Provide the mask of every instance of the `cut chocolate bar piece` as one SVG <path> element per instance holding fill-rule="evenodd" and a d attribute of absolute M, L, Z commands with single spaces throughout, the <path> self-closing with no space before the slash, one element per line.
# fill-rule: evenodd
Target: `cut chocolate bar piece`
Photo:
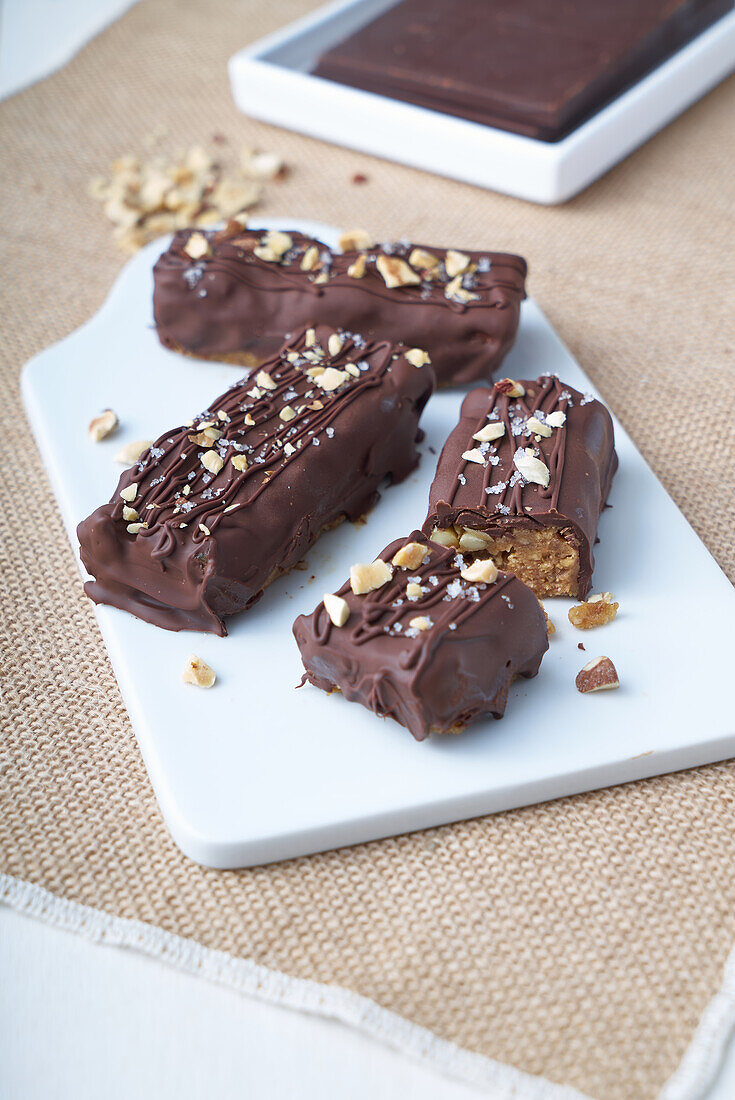
<path fill-rule="evenodd" d="M 599 519 L 617 466 L 612 419 L 605 406 L 588 394 L 582 394 L 550 374 L 533 381 L 503 379 L 491 389 L 475 389 L 464 399 L 459 422 L 444 446 L 430 491 L 429 510 L 423 531 L 441 543 L 483 556 L 489 555 L 499 568 L 513 572 L 540 596 L 585 596 L 590 586 L 594 565 L 593 550 Z"/>
<path fill-rule="evenodd" d="M 234 361 L 252 369 L 280 347 L 284 334 L 322 323 L 360 333 L 368 340 L 378 339 L 426 349 L 440 386 L 489 379 L 514 341 L 518 326 L 520 304 L 525 295 L 526 262 L 520 257 L 503 253 L 455 251 L 396 242 L 337 254 L 319 241 L 296 232 L 283 233 L 247 230 L 234 223 L 218 234 L 189 230 L 178 233 L 154 266 L 154 314 L 160 340 L 169 348 L 205 358 Z"/>
<path fill-rule="evenodd" d="M 384 477 L 400 482 L 417 465 L 418 418 L 434 387 L 433 372 L 409 349 L 364 340 L 323 327 L 300 332 L 252 378 L 236 383 L 193 422 L 165 433 L 121 478 L 113 498 L 78 526 L 82 561 L 94 579 L 84 589 L 95 602 L 113 604 L 168 630 L 195 629 L 225 635 L 224 618 L 253 604 L 271 581 L 294 566 L 323 531 L 345 518 L 355 520 L 373 505 Z"/>
<path fill-rule="evenodd" d="M 545 0 L 402 0 L 322 55 L 314 71 L 315 75 L 357 88 L 546 141 L 558 141 L 733 8 L 731 0 L 570 0 L 554 5 Z"/>
<path fill-rule="evenodd" d="M 406 538 L 395 541 L 370 565 L 353 567 L 350 580 L 334 595 L 328 595 L 312 614 L 298 617 L 293 627 L 309 682 L 327 692 L 339 690 L 345 697 L 404 725 L 419 742 L 432 733 L 458 732 L 479 716 L 503 717 L 509 688 L 515 676 L 535 677 L 548 644 L 545 614 L 531 590 L 513 575 L 498 572 L 490 561 L 471 563 L 459 552 L 430 542 L 421 532 L 415 531 Z"/>

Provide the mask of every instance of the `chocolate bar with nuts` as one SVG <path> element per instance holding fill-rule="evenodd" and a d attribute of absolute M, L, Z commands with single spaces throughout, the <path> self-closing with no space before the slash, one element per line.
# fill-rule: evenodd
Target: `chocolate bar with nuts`
<path fill-rule="evenodd" d="M 390 544 L 375 562 L 352 567 L 350 579 L 336 594 L 327 594 L 312 614 L 298 617 L 293 630 L 305 667 L 305 679 L 326 692 L 336 691 L 380 715 L 395 719 L 421 741 L 433 733 L 458 732 L 474 720 L 484 716 L 503 717 L 510 685 L 516 676 L 535 677 L 548 644 L 545 614 L 531 590 L 513 575 L 499 572 L 490 560 L 472 562 L 453 549 L 430 542 L 420 531 Z"/>
<path fill-rule="evenodd" d="M 534 380 L 501 380 L 491 389 L 475 389 L 464 399 L 459 422 L 444 445 L 430 491 L 429 509 L 424 531 L 439 542 L 467 553 L 490 556 L 499 568 L 513 572 L 540 596 L 585 596 L 590 586 L 594 565 L 593 548 L 601 515 L 617 465 L 612 419 L 604 405 L 589 394 L 583 394 L 549 374 Z"/>
<path fill-rule="evenodd" d="M 300 332 L 254 376 L 236 383 L 194 420 L 163 434 L 121 478 L 113 498 L 78 526 L 82 561 L 93 578 L 84 589 L 95 602 L 112 604 L 169 630 L 193 629 L 226 635 L 225 618 L 254 604 L 269 583 L 298 563 L 320 534 L 343 519 L 357 520 L 375 502 L 382 479 L 403 480 L 417 464 L 418 418 L 436 383 L 422 351 L 376 342 L 321 327 Z"/>
<path fill-rule="evenodd" d="M 440 386 L 489 379 L 513 343 L 518 328 L 520 304 L 525 295 L 526 262 L 520 257 L 508 254 L 414 246 L 404 242 L 375 245 L 363 231 L 342 235 L 342 254 L 301 233 L 251 230 L 232 222 L 221 232 L 180 231 L 155 265 L 154 314 L 159 336 L 165 347 L 199 357 L 236 362 L 253 369 L 281 346 L 283 334 L 320 323 L 348 329 L 367 337 L 426 349 Z"/>

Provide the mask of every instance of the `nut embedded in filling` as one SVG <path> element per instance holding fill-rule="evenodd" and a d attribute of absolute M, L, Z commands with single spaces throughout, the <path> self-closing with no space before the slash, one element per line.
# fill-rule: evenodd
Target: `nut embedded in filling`
<path fill-rule="evenodd" d="M 551 526 L 517 527 L 507 524 L 507 533 L 493 536 L 487 532 L 466 527 L 434 528 L 431 540 L 447 546 L 456 546 L 461 552 L 490 557 L 499 570 L 514 574 L 532 589 L 538 598 L 558 596 L 577 596 L 579 589 L 579 548 L 574 544 L 572 532 L 567 529 Z"/>

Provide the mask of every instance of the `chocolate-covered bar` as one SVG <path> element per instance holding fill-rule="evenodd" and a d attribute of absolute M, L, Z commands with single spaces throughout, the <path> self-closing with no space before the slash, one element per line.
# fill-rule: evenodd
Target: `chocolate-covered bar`
<path fill-rule="evenodd" d="M 469 393 L 462 404 L 460 420 L 444 446 L 430 491 L 428 516 L 423 530 L 433 538 L 469 553 L 491 556 L 498 568 L 512 571 L 540 596 L 585 596 L 590 586 L 594 565 L 593 551 L 599 520 L 617 465 L 611 417 L 606 408 L 589 394 L 582 394 L 550 374 L 535 380 L 501 380 L 491 389 L 476 389 Z"/>
<path fill-rule="evenodd" d="M 113 498 L 78 526 L 82 562 L 94 578 L 84 589 L 95 602 L 112 604 L 169 630 L 194 629 L 225 635 L 225 618 L 254 604 L 269 583 L 296 564 L 323 531 L 345 518 L 356 520 L 375 502 L 382 479 L 403 480 L 418 463 L 416 444 L 420 414 L 434 387 L 434 376 L 419 351 L 324 328 L 300 332 L 254 376 L 236 383 L 193 421 L 163 434 L 121 478 Z"/>
<path fill-rule="evenodd" d="M 563 5 L 535 0 L 403 0 L 322 55 L 314 71 L 317 76 L 452 115 L 547 141 L 559 140 L 647 74 L 732 8 L 732 0 L 567 0 Z"/>
<path fill-rule="evenodd" d="M 312 614 L 298 617 L 293 627 L 309 682 L 327 692 L 339 690 L 345 697 L 404 725 L 419 742 L 432 733 L 457 732 L 481 716 L 503 717 L 509 688 L 516 676 L 535 677 L 548 644 L 545 614 L 531 590 L 513 575 L 497 572 L 489 561 L 472 564 L 454 550 L 432 543 L 418 530 L 394 542 L 370 565 L 352 567 L 351 580 L 318 606 Z"/>
<path fill-rule="evenodd" d="M 180 231 L 155 265 L 154 314 L 159 336 L 165 347 L 205 358 L 234 361 L 252 368 L 280 347 L 284 334 L 317 324 L 343 327 L 366 337 L 421 347 L 429 353 L 439 386 L 489 379 L 516 338 L 521 300 L 525 297 L 526 262 L 510 254 L 443 249 L 400 242 L 336 253 L 319 241 L 297 232 L 281 233 L 249 230 L 232 223 L 221 232 Z"/>

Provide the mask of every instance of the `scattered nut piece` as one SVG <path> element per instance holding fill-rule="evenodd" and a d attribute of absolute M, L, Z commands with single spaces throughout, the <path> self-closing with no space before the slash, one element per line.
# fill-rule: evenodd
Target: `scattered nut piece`
<path fill-rule="evenodd" d="M 341 234 L 339 238 L 339 247 L 343 252 L 352 251 L 363 251 L 372 248 L 374 244 L 372 237 L 363 229 L 355 229 Z"/>
<path fill-rule="evenodd" d="M 250 178 L 261 181 L 272 180 L 284 175 L 286 171 L 286 166 L 282 158 L 273 153 L 264 152 L 254 153 L 250 149 L 246 149 L 241 152 L 240 165 L 243 173 Z"/>
<path fill-rule="evenodd" d="M 255 380 L 256 385 L 265 390 L 271 391 L 277 389 L 277 384 L 270 374 L 264 370 L 260 370 L 257 374 Z"/>
<path fill-rule="evenodd" d="M 482 442 L 489 442 L 503 437 L 505 433 L 505 424 L 499 421 L 495 421 L 487 424 L 477 432 L 473 434 L 473 439 Z"/>
<path fill-rule="evenodd" d="M 471 552 L 476 552 L 486 550 L 491 537 L 480 532 L 465 528 L 459 539 L 459 548 L 464 551 Z"/>
<path fill-rule="evenodd" d="M 118 450 L 114 456 L 114 461 L 128 467 L 138 461 L 142 454 L 152 446 L 152 441 L 147 440 L 131 441 Z"/>
<path fill-rule="evenodd" d="M 431 619 L 425 616 L 417 616 L 409 621 L 409 628 L 423 632 L 431 628 L 433 624 Z"/>
<path fill-rule="evenodd" d="M 420 599 L 423 594 L 423 590 L 420 584 L 416 582 L 409 582 L 406 587 L 406 596 L 412 602 Z"/>
<path fill-rule="evenodd" d="M 325 593 L 323 597 L 323 601 L 325 609 L 333 625 L 339 628 L 344 627 L 350 616 L 350 610 L 347 601 L 335 594 Z"/>
<path fill-rule="evenodd" d="M 409 256 L 409 262 L 411 266 L 421 271 L 432 272 L 439 266 L 439 258 L 424 249 L 418 248 L 414 248 Z"/>
<path fill-rule="evenodd" d="M 284 422 L 289 422 L 295 418 L 296 414 L 295 410 L 289 405 L 286 405 L 280 410 L 279 415 L 280 419 Z"/>
<path fill-rule="evenodd" d="M 422 563 L 428 549 L 420 543 L 414 542 L 409 542 L 399 549 L 393 557 L 392 562 L 393 565 L 400 568 L 413 570 L 418 568 Z"/>
<path fill-rule="evenodd" d="M 357 564 L 352 566 L 350 570 L 350 584 L 354 594 L 358 595 L 367 593 L 383 586 L 391 580 L 393 573 L 392 566 L 381 559 L 377 559 L 369 564 Z"/>
<path fill-rule="evenodd" d="M 471 583 L 478 583 L 491 584 L 496 580 L 499 572 L 497 567 L 491 558 L 479 559 L 462 569 L 460 574 L 462 578 Z"/>
<path fill-rule="evenodd" d="M 613 621 L 616 616 L 620 605 L 615 601 L 612 593 L 606 592 L 589 597 L 587 601 L 572 607 L 568 613 L 569 621 L 577 628 L 583 630 L 591 629 Z"/>
<path fill-rule="evenodd" d="M 446 252 L 445 266 L 447 273 L 450 279 L 465 272 L 470 263 L 470 257 L 462 252 L 450 249 Z"/>
<path fill-rule="evenodd" d="M 132 522 L 128 524 L 126 529 L 129 534 L 136 535 L 142 529 L 147 528 L 148 524 L 144 522 Z"/>
<path fill-rule="evenodd" d="M 376 267 L 388 288 L 394 288 L 406 285 L 419 284 L 421 280 L 419 275 L 403 260 L 397 257 L 380 254 L 376 261 Z"/>
<path fill-rule="evenodd" d="M 412 348 L 405 353 L 405 357 L 408 362 L 416 368 L 420 368 L 427 364 L 431 364 L 431 360 L 428 354 L 424 350 L 417 348 Z"/>
<path fill-rule="evenodd" d="M 201 522 L 198 525 L 198 529 L 207 536 L 211 536 L 211 531 L 208 526 Z"/>
<path fill-rule="evenodd" d="M 247 468 L 248 464 L 246 456 L 242 454 L 237 454 L 231 457 L 231 463 L 238 472 L 244 472 Z"/>
<path fill-rule="evenodd" d="M 111 434 L 116 428 L 119 422 L 116 413 L 111 409 L 105 409 L 103 412 L 91 420 L 88 429 L 88 433 L 92 442 L 99 442 Z"/>
<path fill-rule="evenodd" d="M 442 529 L 436 526 L 431 533 L 430 540 L 433 542 L 446 547 L 458 547 L 459 540 L 453 528 Z"/>
<path fill-rule="evenodd" d="M 293 243 L 291 236 L 289 234 L 275 230 L 266 232 L 263 244 L 273 252 L 280 258 L 292 247 Z"/>
<path fill-rule="evenodd" d="M 329 337 L 327 346 L 328 354 L 333 357 L 338 355 L 342 349 L 344 342 L 343 337 L 336 332 L 333 332 Z"/>
<path fill-rule="evenodd" d="M 314 245 L 307 247 L 303 255 L 300 266 L 301 270 L 306 271 L 314 270 L 319 265 L 319 249 Z"/>
<path fill-rule="evenodd" d="M 560 410 L 558 410 L 551 413 L 546 416 L 546 424 L 552 428 L 558 428 L 563 426 L 566 421 L 566 413 Z"/>
<path fill-rule="evenodd" d="M 325 391 L 330 392 L 339 388 L 347 382 L 350 377 L 346 372 L 330 366 L 325 369 L 317 376 L 314 379 L 315 384 Z"/>
<path fill-rule="evenodd" d="M 552 428 L 543 423 L 535 416 L 530 416 L 526 422 L 526 428 L 531 432 L 539 436 L 547 438 L 551 436 L 552 432 Z"/>
<path fill-rule="evenodd" d="M 467 462 L 475 463 L 481 465 L 485 465 L 485 456 L 477 447 L 463 452 L 462 459 Z"/>
<path fill-rule="evenodd" d="M 538 484 L 545 488 L 549 486 L 550 472 L 544 462 L 534 456 L 531 448 L 519 448 L 514 456 L 514 465 L 526 481 Z"/>
<path fill-rule="evenodd" d="M 136 499 L 138 486 L 135 482 L 123 488 L 120 492 L 120 496 L 125 502 L 131 503 Z"/>
<path fill-rule="evenodd" d="M 524 396 L 526 391 L 521 383 L 506 377 L 494 383 L 494 388 L 496 392 L 504 395 L 510 398 L 516 398 Z"/>
<path fill-rule="evenodd" d="M 579 693 L 588 693 L 619 688 L 619 679 L 614 664 L 608 656 L 600 656 L 587 663 L 579 672 L 575 681 Z"/>
<path fill-rule="evenodd" d="M 192 654 L 188 658 L 182 674 L 182 682 L 204 688 L 211 688 L 214 684 L 216 680 L 216 674 L 208 665 L 197 656 Z"/>
<path fill-rule="evenodd" d="M 123 505 L 123 521 L 132 522 L 140 519 L 139 514 L 136 509 L 128 505 Z"/>
<path fill-rule="evenodd" d="M 444 297 L 463 303 L 479 299 L 479 295 L 472 293 L 464 288 L 462 282 L 462 274 L 456 276 L 445 286 Z"/>
<path fill-rule="evenodd" d="M 353 263 L 348 266 L 347 273 L 350 278 L 361 278 L 365 276 L 367 267 L 365 255 L 361 253 Z"/>
<path fill-rule="evenodd" d="M 201 457 L 201 463 L 209 472 L 215 475 L 221 471 L 224 465 L 224 461 L 220 454 L 213 450 L 207 450 Z"/>
<path fill-rule="evenodd" d="M 197 260 L 211 255 L 211 247 L 208 239 L 201 231 L 192 233 L 184 246 L 184 250 L 192 259 Z"/>
<path fill-rule="evenodd" d="M 308 328 L 305 333 L 305 346 L 308 348 L 313 347 L 316 343 L 316 332 L 314 328 Z"/>

